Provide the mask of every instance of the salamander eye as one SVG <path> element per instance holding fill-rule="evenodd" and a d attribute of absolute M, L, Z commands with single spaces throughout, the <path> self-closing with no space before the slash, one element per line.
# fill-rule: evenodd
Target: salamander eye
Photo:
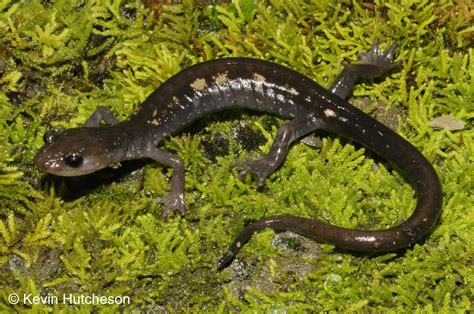
<path fill-rule="evenodd" d="M 82 165 L 83 161 L 83 158 L 81 154 L 79 153 L 67 153 L 64 159 L 67 165 L 73 168 L 76 168 Z"/>
<path fill-rule="evenodd" d="M 53 130 L 46 132 L 43 136 L 43 140 L 45 144 L 51 144 L 57 136 L 59 133 L 59 132 L 55 130 Z"/>

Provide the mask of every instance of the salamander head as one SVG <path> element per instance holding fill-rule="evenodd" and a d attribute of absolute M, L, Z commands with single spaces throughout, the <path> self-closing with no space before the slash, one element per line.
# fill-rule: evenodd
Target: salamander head
<path fill-rule="evenodd" d="M 128 139 L 126 135 L 118 135 L 116 131 L 110 127 L 100 127 L 94 128 L 82 127 L 80 128 L 69 129 L 62 132 L 51 131 L 47 132 L 44 136 L 45 145 L 39 151 L 35 157 L 34 162 L 41 171 L 60 176 L 77 176 L 91 173 L 123 160 L 128 144 Z"/>

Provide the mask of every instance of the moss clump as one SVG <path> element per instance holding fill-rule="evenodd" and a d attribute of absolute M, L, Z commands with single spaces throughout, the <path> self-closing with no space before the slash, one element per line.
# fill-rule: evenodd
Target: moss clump
<path fill-rule="evenodd" d="M 370 2 L 345 1 L 311 2 L 299 0 L 263 2 L 242 0 L 211 5 L 199 5 L 187 0 L 177 5 L 159 5 L 137 1 L 0 1 L 0 222 L 0 311 L 119 310 L 177 311 L 304 311 L 459 312 L 472 310 L 473 207 L 472 186 L 474 146 L 472 123 L 474 108 L 474 62 L 472 14 L 467 1 L 427 0 Z M 284 64 L 305 74 L 327 88 L 345 63 L 357 61 L 357 52 L 366 51 L 376 37 L 387 45 L 394 41 L 400 42 L 399 59 L 404 60 L 403 67 L 382 80 L 360 83 L 353 92 L 354 99 L 363 99 L 377 115 L 397 109 L 391 123 L 433 163 L 443 183 L 444 205 L 439 225 L 426 240 L 395 253 L 375 255 L 350 253 L 291 234 L 266 231 L 252 237 L 231 267 L 219 273 L 214 271 L 215 263 L 247 221 L 281 213 L 310 217 L 346 227 L 368 229 L 388 228 L 406 219 L 414 208 L 415 195 L 402 176 L 385 163 L 351 142 L 334 135 L 324 135 L 321 150 L 295 143 L 283 167 L 269 178 L 265 188 L 257 191 L 249 177 L 241 182 L 229 167 L 232 162 L 265 154 L 270 147 L 280 121 L 266 116 L 232 113 L 212 117 L 185 134 L 170 139 L 164 147 L 176 151 L 185 160 L 187 172 L 186 191 L 188 213 L 185 219 L 173 215 L 167 222 L 160 219 L 161 207 L 152 200 L 168 191 L 170 170 L 152 163 L 114 179 L 104 172 L 89 178 L 64 180 L 42 175 L 31 162 L 42 143 L 42 135 L 51 127 L 73 127 L 81 125 L 98 105 L 107 106 L 120 118 L 128 117 L 157 86 L 182 69 L 199 61 L 228 56 L 251 56 Z M 131 304 L 85 305 L 48 302 L 12 304 L 7 297 L 13 293 L 45 297 L 72 295 L 130 296 Z M 454 131 L 429 128 L 429 122 L 445 114 L 464 122 L 465 128 Z M 218 138 L 224 149 L 209 153 L 205 144 Z M 83 191 L 80 186 L 89 181 L 98 182 L 93 190 Z M 245 130 L 246 137 L 236 136 L 236 130 Z"/>

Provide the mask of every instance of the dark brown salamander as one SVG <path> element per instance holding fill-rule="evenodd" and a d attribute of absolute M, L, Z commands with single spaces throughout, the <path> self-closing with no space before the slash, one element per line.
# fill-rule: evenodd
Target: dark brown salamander
<path fill-rule="evenodd" d="M 229 265 L 242 245 L 257 231 L 268 227 L 280 231 L 287 230 L 350 250 L 372 252 L 393 250 L 409 245 L 427 234 L 436 222 L 440 214 L 442 198 L 440 183 L 436 173 L 428 161 L 418 150 L 396 133 L 345 101 L 357 78 L 369 79 L 380 76 L 402 63 L 393 61 L 395 43 L 385 52 L 379 51 L 377 39 L 370 51 L 361 55 L 360 63 L 347 65 L 328 91 L 307 77 L 283 66 L 260 60 L 245 58 L 231 58 L 208 61 L 189 67 L 168 80 L 149 96 L 137 112 L 122 123 L 105 108 L 99 107 L 83 127 L 45 134 L 45 145 L 35 157 L 35 163 L 42 171 L 61 176 L 75 176 L 87 174 L 125 160 L 149 158 L 174 169 L 171 181 L 172 192 L 156 200 L 164 205 L 163 218 L 176 209 L 181 215 L 185 215 L 184 186 L 184 162 L 176 155 L 159 148 L 164 139 L 170 135 L 178 132 L 194 121 L 212 112 L 230 108 L 247 108 L 275 114 L 288 120 L 280 129 L 268 155 L 259 160 L 241 162 L 234 165 L 242 168 L 240 177 L 250 174 L 256 176 L 259 185 L 282 164 L 293 141 L 319 129 L 330 131 L 359 142 L 394 164 L 404 173 L 416 191 L 418 201 L 413 214 L 401 225 L 386 230 L 368 231 L 354 230 L 335 226 L 310 219 L 284 215 L 261 219 L 248 225 L 237 237 L 229 251 L 218 264 L 218 270 Z M 99 125 L 104 120 L 108 125 Z"/>

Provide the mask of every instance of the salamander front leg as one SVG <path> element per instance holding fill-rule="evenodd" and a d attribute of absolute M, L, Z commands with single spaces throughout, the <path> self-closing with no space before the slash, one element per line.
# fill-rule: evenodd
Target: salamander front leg
<path fill-rule="evenodd" d="M 107 108 L 103 107 L 98 107 L 96 110 L 83 125 L 85 127 L 96 127 L 100 126 L 101 120 L 111 125 L 118 123 L 119 121 L 112 112 L 110 112 Z M 43 139 L 45 144 L 51 144 L 60 133 L 56 130 L 50 130 L 44 134 Z"/>
<path fill-rule="evenodd" d="M 97 127 L 101 125 L 99 124 L 103 121 L 107 124 L 113 125 L 119 122 L 118 118 L 116 118 L 114 114 L 105 107 L 99 106 L 101 107 L 97 107 L 96 111 L 91 115 L 84 125 L 86 127 Z"/>
<path fill-rule="evenodd" d="M 320 125 L 319 120 L 312 119 L 311 114 L 300 118 L 296 118 L 287 122 L 279 128 L 277 135 L 268 154 L 261 159 L 249 161 L 245 161 L 233 163 L 230 167 L 243 167 L 239 174 L 239 178 L 243 179 L 248 173 L 256 177 L 258 186 L 263 186 L 266 178 L 276 170 L 283 162 L 287 155 L 290 144 L 295 140 L 319 128 Z"/>
<path fill-rule="evenodd" d="M 157 198 L 156 201 L 163 204 L 165 208 L 162 215 L 165 220 L 171 211 L 178 211 L 181 216 L 185 215 L 184 185 L 185 172 L 183 160 L 176 155 L 166 151 L 156 148 L 148 148 L 144 157 L 150 158 L 162 164 L 173 168 L 173 174 L 171 178 L 171 191 L 162 198 Z"/>

